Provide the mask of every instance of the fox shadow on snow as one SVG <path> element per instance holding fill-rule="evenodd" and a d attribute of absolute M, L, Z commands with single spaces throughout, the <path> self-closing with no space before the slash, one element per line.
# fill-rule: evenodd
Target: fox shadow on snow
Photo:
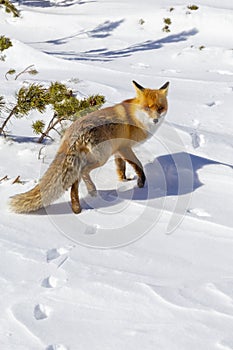
<path fill-rule="evenodd" d="M 144 165 L 144 169 L 147 179 L 144 188 L 138 188 L 136 184 L 128 189 L 127 182 L 120 182 L 118 189 L 114 189 L 98 190 L 97 197 L 92 198 L 88 195 L 84 198 L 80 195 L 81 206 L 83 210 L 92 209 L 99 209 L 105 207 L 110 207 L 126 200 L 139 201 L 146 201 L 146 200 L 163 198 L 169 196 L 180 196 L 186 194 L 191 193 L 201 186 L 203 185 L 198 176 L 198 170 L 207 165 L 220 163 L 184 152 L 178 152 L 180 153 L 169 154 L 157 157 L 151 162 Z M 49 214 L 55 215 L 68 214 L 72 214 L 71 206 L 66 204 L 68 202 L 53 203 L 49 208 Z M 39 212 L 41 215 L 46 214 L 46 210 L 42 208 Z"/>

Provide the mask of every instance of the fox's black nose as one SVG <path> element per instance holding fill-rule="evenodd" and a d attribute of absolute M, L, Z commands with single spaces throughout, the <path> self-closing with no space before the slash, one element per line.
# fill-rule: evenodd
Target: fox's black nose
<path fill-rule="evenodd" d="M 153 118 L 153 121 L 155 124 L 158 123 L 159 119 L 155 118 L 154 120 Z"/>

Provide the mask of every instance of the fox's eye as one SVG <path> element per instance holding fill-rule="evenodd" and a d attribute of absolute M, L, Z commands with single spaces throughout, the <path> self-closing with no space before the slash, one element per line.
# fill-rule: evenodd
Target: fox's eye
<path fill-rule="evenodd" d="M 161 106 L 159 106 L 157 110 L 158 112 L 159 113 L 160 113 L 165 109 Z"/>

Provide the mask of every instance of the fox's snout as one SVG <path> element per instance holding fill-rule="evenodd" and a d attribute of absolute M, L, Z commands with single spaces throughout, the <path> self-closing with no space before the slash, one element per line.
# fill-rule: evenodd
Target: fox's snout
<path fill-rule="evenodd" d="M 158 113 L 157 111 L 156 115 L 157 116 L 153 118 L 153 123 L 156 124 L 161 120 L 159 119 L 163 119 L 167 113 L 167 110 L 163 110 L 163 111 L 160 112 L 162 113 Z"/>

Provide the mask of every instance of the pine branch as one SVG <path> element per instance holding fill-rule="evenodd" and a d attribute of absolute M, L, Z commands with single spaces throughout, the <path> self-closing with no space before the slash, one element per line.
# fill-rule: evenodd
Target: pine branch
<path fill-rule="evenodd" d="M 60 122 L 66 118 L 62 117 L 59 117 L 59 119 L 57 115 L 56 112 L 50 121 L 47 128 L 46 129 L 41 135 L 41 136 L 38 141 L 38 143 L 42 143 L 45 137 L 48 137 L 52 138 L 48 135 L 51 130 L 53 130 L 57 131 L 55 127 L 58 125 L 56 124 L 62 123 Z"/>
<path fill-rule="evenodd" d="M 4 6 L 5 7 L 5 11 L 8 13 L 12 13 L 14 17 L 20 17 L 20 11 L 10 2 L 12 1 L 6 0 L 0 0 L 0 6 Z"/>
<path fill-rule="evenodd" d="M 0 135 L 3 134 L 5 138 L 6 134 L 5 133 L 5 130 L 4 130 L 7 124 L 14 114 L 17 113 L 17 106 L 18 105 L 14 106 L 12 110 L 10 112 L 8 116 L 4 121 L 1 127 L 0 128 Z"/>

